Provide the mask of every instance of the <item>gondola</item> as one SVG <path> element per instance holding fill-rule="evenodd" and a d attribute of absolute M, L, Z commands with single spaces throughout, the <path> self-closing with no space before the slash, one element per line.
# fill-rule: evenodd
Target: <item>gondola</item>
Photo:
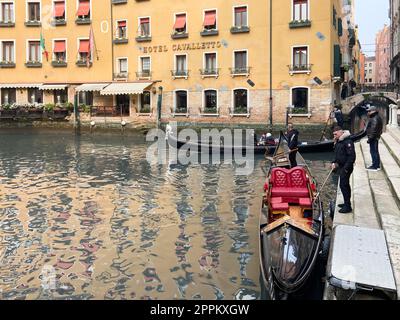
<path fill-rule="evenodd" d="M 272 164 L 269 169 L 264 187 L 263 202 L 259 225 L 259 239 L 261 279 L 264 297 L 268 299 L 281 299 L 290 294 L 298 292 L 305 284 L 312 273 L 323 241 L 324 231 L 324 214 L 322 204 L 317 190 L 317 186 L 310 171 L 301 155 L 297 153 L 297 166 L 291 169 L 288 157 L 289 151 L 285 138 L 281 135 L 278 147 L 275 151 Z"/>
<path fill-rule="evenodd" d="M 227 150 L 235 151 L 244 153 L 249 152 L 253 152 L 256 154 L 273 154 L 278 146 L 276 145 L 269 145 L 265 146 L 261 145 L 233 145 L 215 144 L 198 141 L 184 141 L 177 139 L 177 137 L 172 134 L 167 132 L 167 136 L 169 145 L 178 149 L 185 145 L 187 149 L 199 152 L 224 152 Z M 333 151 L 334 145 L 334 140 L 324 140 L 326 141 L 321 141 L 299 142 L 297 149 L 302 153 L 331 152 Z M 356 142 L 366 136 L 366 129 L 360 132 L 351 136 L 352 140 Z"/>

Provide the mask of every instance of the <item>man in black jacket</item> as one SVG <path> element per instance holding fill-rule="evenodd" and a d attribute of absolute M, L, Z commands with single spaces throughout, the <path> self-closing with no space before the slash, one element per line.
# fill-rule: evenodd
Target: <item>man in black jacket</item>
<path fill-rule="evenodd" d="M 374 172 L 380 170 L 380 161 L 379 148 L 378 150 L 379 144 L 379 140 L 382 134 L 383 128 L 383 121 L 379 113 L 377 108 L 371 105 L 367 110 L 369 118 L 367 129 L 368 142 L 370 146 L 370 152 L 372 160 L 372 165 L 366 169 Z"/>
<path fill-rule="evenodd" d="M 288 146 L 290 150 L 289 158 L 291 166 L 291 168 L 293 168 L 297 166 L 296 156 L 297 156 L 298 145 L 298 141 L 299 131 L 297 131 L 294 127 L 292 123 L 289 123 L 287 129 L 286 137 L 288 141 Z"/>
<path fill-rule="evenodd" d="M 340 181 L 340 186 L 344 199 L 344 203 L 338 206 L 342 208 L 338 211 L 341 213 L 348 213 L 352 212 L 351 201 L 351 189 L 349 181 L 351 175 L 353 171 L 356 158 L 354 143 L 350 137 L 351 136 L 350 132 L 341 128 L 341 127 L 334 127 L 335 151 L 335 158 L 332 164 L 332 169 L 337 171 L 339 173 Z"/>

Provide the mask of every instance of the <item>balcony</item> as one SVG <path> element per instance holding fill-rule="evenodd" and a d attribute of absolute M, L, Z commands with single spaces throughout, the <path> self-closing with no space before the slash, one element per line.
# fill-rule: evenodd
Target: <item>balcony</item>
<path fill-rule="evenodd" d="M 39 61 L 29 61 L 25 63 L 25 66 L 28 68 L 40 68 L 42 67 L 42 63 Z"/>
<path fill-rule="evenodd" d="M 15 62 L 11 61 L 1 61 L 0 64 L 0 68 L 15 68 L 16 66 Z"/>
<path fill-rule="evenodd" d="M 232 26 L 230 30 L 230 31 L 232 34 L 243 33 L 248 33 L 250 32 L 250 28 L 247 26 Z"/>
<path fill-rule="evenodd" d="M 33 21 L 26 21 L 25 24 L 26 27 L 40 27 L 41 25 L 41 21 L 35 20 L 31 20 Z"/>
<path fill-rule="evenodd" d="M 92 62 L 90 60 L 89 64 L 86 59 L 84 60 L 80 60 L 82 59 L 76 61 L 76 66 L 81 67 L 90 67 L 92 66 Z"/>
<path fill-rule="evenodd" d="M 217 36 L 219 33 L 217 29 L 205 29 L 199 33 L 201 34 L 199 35 L 204 36 Z"/>
<path fill-rule="evenodd" d="M 112 0 L 112 4 L 117 4 L 115 5 L 121 4 L 125 4 L 129 1 L 125 0 Z"/>
<path fill-rule="evenodd" d="M 202 77 L 202 78 L 209 77 L 213 77 L 218 78 L 219 74 L 219 68 L 214 68 L 216 69 L 200 69 L 200 73 Z"/>
<path fill-rule="evenodd" d="M 180 116 L 189 117 L 189 107 L 177 107 L 173 110 L 171 110 L 172 116 L 175 117 Z"/>
<path fill-rule="evenodd" d="M 15 27 L 15 22 L 9 21 L 0 21 L 0 27 Z"/>
<path fill-rule="evenodd" d="M 67 67 L 67 62 L 65 61 L 57 60 L 53 60 L 51 64 L 52 64 L 53 67 L 58 68 Z"/>
<path fill-rule="evenodd" d="M 291 29 L 298 28 L 302 28 L 311 27 L 311 21 L 309 20 L 294 20 L 289 23 L 289 28 Z"/>
<path fill-rule="evenodd" d="M 249 108 L 246 106 L 237 106 L 233 108 L 229 107 L 229 113 L 230 117 L 245 117 L 249 118 L 251 114 L 251 108 Z"/>
<path fill-rule="evenodd" d="M 67 23 L 65 19 L 54 19 L 51 21 L 51 25 L 54 26 L 65 26 Z"/>
<path fill-rule="evenodd" d="M 200 109 L 200 115 L 204 117 L 219 117 L 219 108 L 217 107 L 204 107 L 204 109 Z"/>
<path fill-rule="evenodd" d="M 171 74 L 173 78 L 173 79 L 182 78 L 187 79 L 189 75 L 189 70 L 171 70 Z"/>
<path fill-rule="evenodd" d="M 148 42 L 152 40 L 152 39 L 151 35 L 139 35 L 134 39 L 138 42 Z"/>
<path fill-rule="evenodd" d="M 75 21 L 77 25 L 84 25 L 91 24 L 91 20 L 90 17 L 78 17 Z"/>
<path fill-rule="evenodd" d="M 180 32 L 175 31 L 171 36 L 172 39 L 181 39 L 188 38 L 189 36 L 187 32 L 186 31 Z"/>
<path fill-rule="evenodd" d="M 300 65 L 288 65 L 289 70 L 289 74 L 291 75 L 296 74 L 305 73 L 309 75 L 311 73 L 311 69 L 312 65 L 310 64 L 304 64 Z"/>
<path fill-rule="evenodd" d="M 148 70 L 143 71 L 137 72 L 136 71 L 136 76 L 137 80 L 150 80 L 152 75 L 152 72 Z"/>
<path fill-rule="evenodd" d="M 127 72 L 121 72 L 117 73 L 114 73 L 113 77 L 114 81 L 127 81 L 129 76 L 129 73 Z"/>
<path fill-rule="evenodd" d="M 115 38 L 113 41 L 114 44 L 126 44 L 128 43 L 128 39 L 126 38 Z"/>
<path fill-rule="evenodd" d="M 250 71 L 251 67 L 237 67 L 233 68 L 230 68 L 230 72 L 232 77 L 239 76 L 247 76 L 247 78 L 250 74 Z"/>

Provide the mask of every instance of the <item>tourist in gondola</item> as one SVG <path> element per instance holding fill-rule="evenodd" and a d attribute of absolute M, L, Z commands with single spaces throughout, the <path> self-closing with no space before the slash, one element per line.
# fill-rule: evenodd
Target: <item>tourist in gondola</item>
<path fill-rule="evenodd" d="M 298 143 L 299 131 L 295 129 L 292 123 L 289 123 L 287 129 L 286 137 L 288 141 L 288 146 L 290 150 L 289 158 L 290 162 L 292 168 L 296 167 L 297 165 L 296 157 L 298 148 Z"/>
<path fill-rule="evenodd" d="M 348 213 L 352 212 L 351 201 L 351 189 L 349 180 L 354 168 L 354 165 L 356 158 L 354 143 L 351 138 L 351 135 L 349 131 L 345 130 L 338 126 L 334 127 L 335 151 L 335 158 L 332 164 L 332 169 L 338 173 L 340 178 L 340 188 L 343 195 L 344 200 L 344 204 L 339 204 L 340 209 L 339 212 L 342 213 Z"/>
<path fill-rule="evenodd" d="M 367 129 L 368 143 L 370 146 L 370 152 L 372 160 L 372 165 L 366 170 L 375 171 L 380 170 L 380 165 L 379 144 L 379 140 L 382 134 L 383 128 L 383 120 L 379 114 L 378 109 L 374 106 L 369 106 L 367 109 L 369 120 L 367 125 Z"/>

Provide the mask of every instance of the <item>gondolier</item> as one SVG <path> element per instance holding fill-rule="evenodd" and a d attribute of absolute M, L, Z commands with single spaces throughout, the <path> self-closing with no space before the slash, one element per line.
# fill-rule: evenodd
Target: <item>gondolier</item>
<path fill-rule="evenodd" d="M 354 143 L 352 139 L 349 131 L 345 130 L 338 126 L 334 127 L 334 137 L 336 142 L 335 147 L 335 158 L 332 164 L 332 169 L 339 173 L 340 179 L 340 188 L 342 192 L 344 200 L 344 203 L 338 206 L 342 208 L 338 211 L 341 213 L 348 213 L 352 212 L 351 201 L 351 189 L 349 181 L 351 175 L 353 171 L 354 165 L 356 158 Z"/>
<path fill-rule="evenodd" d="M 288 141 L 288 146 L 290 150 L 289 158 L 290 162 L 292 168 L 296 167 L 297 165 L 296 157 L 298 148 L 298 141 L 299 131 L 295 129 L 292 123 L 289 123 L 287 128 L 287 132 L 286 137 Z"/>

